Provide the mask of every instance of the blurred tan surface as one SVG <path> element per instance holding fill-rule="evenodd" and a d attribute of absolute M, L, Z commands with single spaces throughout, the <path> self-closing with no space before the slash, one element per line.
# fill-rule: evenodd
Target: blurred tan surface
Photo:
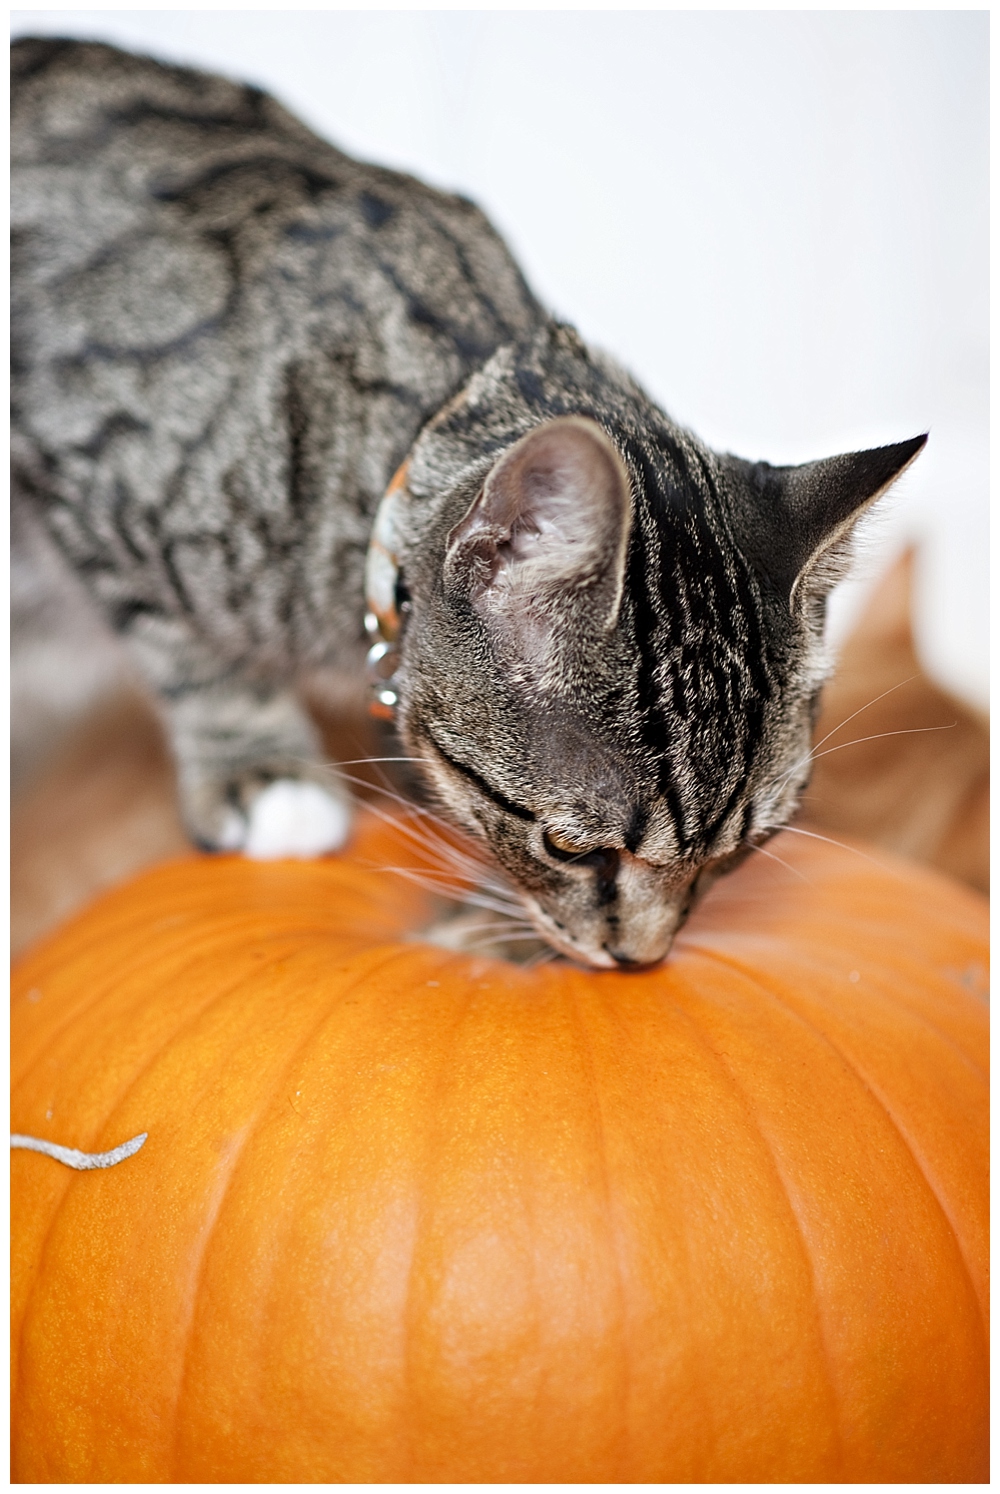
<path fill-rule="evenodd" d="M 113 693 L 63 733 L 58 746 L 45 745 L 38 773 L 25 779 L 11 806 L 11 950 L 15 954 L 101 891 L 154 863 L 191 851 L 183 830 L 176 802 L 173 765 L 162 727 L 150 700 L 137 689 L 125 687 Z M 342 764 L 379 754 L 380 743 L 360 705 L 360 698 L 332 698 L 318 687 L 307 697 L 321 727 L 328 756 Z M 354 788 L 364 794 L 366 784 L 378 781 L 378 769 L 351 765 L 349 772 L 363 781 Z"/>
<path fill-rule="evenodd" d="M 906 553 L 885 576 L 841 654 L 836 672 L 825 691 L 815 738 L 813 775 L 798 822 L 827 834 L 862 838 L 955 877 L 987 894 L 989 890 L 989 722 L 943 692 L 924 676 L 914 650 L 910 623 L 913 556 Z"/>
<path fill-rule="evenodd" d="M 941 692 L 922 675 L 913 650 L 909 620 L 910 559 L 906 556 L 885 579 L 842 654 L 837 672 L 827 689 L 816 735 L 817 767 L 798 822 L 823 835 L 859 837 L 957 877 L 982 891 L 988 890 L 988 724 Z M 102 890 L 148 865 L 188 850 L 175 805 L 172 767 L 159 722 L 146 697 L 129 687 L 114 694 L 63 733 L 58 745 L 39 751 L 40 768 L 24 780 L 12 807 L 12 952 L 19 951 Z M 380 751 L 359 696 L 334 699 L 318 691 L 310 697 L 330 758 L 343 763 Z M 350 769 L 373 782 L 378 770 Z"/>
<path fill-rule="evenodd" d="M 61 746 L 50 753 L 42 769 L 13 800 L 11 826 L 11 946 L 14 954 L 104 888 L 128 877 L 141 867 L 185 852 L 189 847 L 178 817 L 173 790 L 172 766 L 158 721 L 147 701 L 135 692 L 115 694 L 69 733 Z"/>

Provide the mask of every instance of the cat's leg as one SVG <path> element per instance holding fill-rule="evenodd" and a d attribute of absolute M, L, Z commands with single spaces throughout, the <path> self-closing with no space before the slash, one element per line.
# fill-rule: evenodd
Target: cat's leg
<path fill-rule="evenodd" d="M 321 764 L 319 734 L 291 691 L 231 680 L 188 690 L 163 702 L 177 765 L 179 798 L 185 824 L 196 843 L 210 850 L 241 850 L 250 857 L 267 859 L 285 856 L 312 857 L 341 847 L 348 836 L 351 820 L 350 797 L 332 769 Z"/>
<path fill-rule="evenodd" d="M 351 825 L 351 796 L 336 772 L 323 762 L 320 736 L 292 688 L 294 661 L 291 657 L 262 659 L 247 628 L 234 621 L 227 638 L 221 627 L 232 620 L 219 608 L 217 638 L 207 634 L 192 617 L 164 607 L 154 585 L 141 586 L 146 579 L 105 563 L 86 578 L 95 601 L 106 614 L 153 693 L 166 727 L 176 766 L 179 805 L 186 830 L 197 845 L 209 850 L 241 850 L 253 857 L 314 856 L 339 848 L 346 841 Z"/>
<path fill-rule="evenodd" d="M 179 619 L 139 612 L 119 634 L 152 691 L 173 750 L 180 814 L 191 840 L 206 850 L 240 850 L 252 858 L 313 857 L 341 848 L 350 833 L 353 800 L 335 768 L 323 762 L 321 736 L 290 685 L 230 665 L 220 668 L 218 654 Z"/>

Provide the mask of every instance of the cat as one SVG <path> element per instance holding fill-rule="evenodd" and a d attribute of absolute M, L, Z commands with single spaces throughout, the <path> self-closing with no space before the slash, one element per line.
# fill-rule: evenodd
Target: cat
<path fill-rule="evenodd" d="M 349 830 L 349 794 L 322 762 L 317 735 L 295 692 L 305 669 L 371 670 L 374 708 L 390 715 L 441 814 L 484 846 L 512 881 L 534 926 L 557 952 L 594 969 L 645 967 L 661 960 L 697 895 L 789 820 L 808 777 L 810 732 L 829 662 L 823 639 L 826 595 L 846 567 L 855 522 L 916 457 L 927 437 L 787 468 L 715 453 L 668 419 L 620 367 L 542 309 L 487 218 L 469 201 L 342 155 L 257 89 L 87 42 L 23 39 L 12 48 L 13 467 L 17 498 L 33 508 L 132 652 L 159 700 L 174 752 L 183 820 L 198 845 L 259 855 L 317 855 L 341 845 Z"/>

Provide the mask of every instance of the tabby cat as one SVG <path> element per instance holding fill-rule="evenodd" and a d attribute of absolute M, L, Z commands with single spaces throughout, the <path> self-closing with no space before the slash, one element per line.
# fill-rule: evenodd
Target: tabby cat
<path fill-rule="evenodd" d="M 487 220 L 470 202 L 355 160 L 324 143 L 260 91 L 95 44 L 25 39 L 13 47 L 14 474 L 20 501 L 31 504 L 136 657 L 160 700 L 176 757 L 183 816 L 198 844 L 261 855 L 316 854 L 342 843 L 350 823 L 347 791 L 321 762 L 317 735 L 295 694 L 304 670 L 320 665 L 357 672 L 369 653 L 378 708 L 390 711 L 441 812 L 485 845 L 516 886 L 534 926 L 557 950 L 590 967 L 640 966 L 663 958 L 697 891 L 789 820 L 808 773 L 811 722 L 828 665 L 823 643 L 825 596 L 843 568 L 854 521 L 919 452 L 925 438 L 791 468 L 715 454 L 670 421 L 620 368 L 544 312 Z"/>

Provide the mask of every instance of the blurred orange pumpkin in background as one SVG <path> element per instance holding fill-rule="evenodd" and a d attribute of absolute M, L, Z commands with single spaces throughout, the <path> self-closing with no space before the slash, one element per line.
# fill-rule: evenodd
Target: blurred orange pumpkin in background
<path fill-rule="evenodd" d="M 428 898 L 376 867 L 418 861 L 392 832 L 367 821 L 350 856 L 307 865 L 182 858 L 109 894 L 22 959 L 14 979 L 13 1129 L 95 1152 L 148 1132 L 143 1149 L 115 1167 L 79 1174 L 29 1150 L 13 1152 L 13 1478 L 28 1482 L 970 1481 L 987 1479 L 987 1029 L 984 900 L 930 872 L 787 835 L 775 843 L 786 869 L 758 856 L 713 891 L 690 921 L 665 967 L 639 974 L 593 974 L 556 962 L 529 969 L 407 940 L 430 915 Z"/>

